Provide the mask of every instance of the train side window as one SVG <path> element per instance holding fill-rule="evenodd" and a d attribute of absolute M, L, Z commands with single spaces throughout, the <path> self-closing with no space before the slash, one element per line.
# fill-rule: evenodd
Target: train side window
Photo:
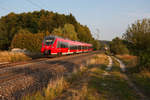
<path fill-rule="evenodd" d="M 64 48 L 63 42 L 60 42 L 60 47 L 63 48 Z"/>
<path fill-rule="evenodd" d="M 69 46 L 70 50 L 72 50 L 72 46 L 71 45 Z"/>
<path fill-rule="evenodd" d="M 57 48 L 60 48 L 60 41 L 57 41 Z"/>
<path fill-rule="evenodd" d="M 80 50 L 80 46 L 78 46 L 78 50 Z"/>
<path fill-rule="evenodd" d="M 67 48 L 68 48 L 68 43 L 66 42 L 64 42 L 64 47 Z"/>
<path fill-rule="evenodd" d="M 81 50 L 81 46 L 79 46 L 80 51 Z"/>
<path fill-rule="evenodd" d="M 68 43 L 64 42 L 60 42 L 60 47 L 63 48 L 68 48 Z"/>
<path fill-rule="evenodd" d="M 76 50 L 78 50 L 78 46 L 76 46 Z"/>

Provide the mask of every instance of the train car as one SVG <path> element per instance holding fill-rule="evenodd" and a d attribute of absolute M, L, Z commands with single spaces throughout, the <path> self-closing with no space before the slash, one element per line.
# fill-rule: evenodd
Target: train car
<path fill-rule="evenodd" d="M 79 53 L 88 52 L 93 50 L 92 45 L 93 44 L 84 43 L 76 41 L 68 40 L 70 39 L 65 39 L 60 37 L 54 36 L 49 36 L 45 37 L 42 43 L 41 53 L 43 53 L 45 55 L 63 55 L 70 54 Z"/>

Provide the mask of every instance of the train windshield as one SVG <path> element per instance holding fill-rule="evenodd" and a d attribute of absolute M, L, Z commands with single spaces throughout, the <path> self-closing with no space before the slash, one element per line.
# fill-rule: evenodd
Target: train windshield
<path fill-rule="evenodd" d="M 45 45 L 49 45 L 53 44 L 54 40 L 54 38 L 52 37 L 47 37 L 44 39 L 44 43 Z"/>

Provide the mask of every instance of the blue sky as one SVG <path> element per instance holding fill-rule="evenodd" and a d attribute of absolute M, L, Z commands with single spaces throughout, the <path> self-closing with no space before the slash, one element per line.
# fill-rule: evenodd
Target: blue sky
<path fill-rule="evenodd" d="M 81 24 L 87 25 L 90 29 L 92 33 L 96 33 L 96 29 L 100 29 L 100 39 L 103 40 L 110 40 L 117 36 L 121 37 L 122 35 L 130 24 L 135 22 L 137 19 L 150 18 L 150 0 L 0 0 L 0 16 L 4 16 L 8 14 L 9 12 L 13 12 L 18 13 L 39 10 L 43 9 L 66 14 L 72 13 Z M 34 4 L 30 3 L 33 2 Z"/>

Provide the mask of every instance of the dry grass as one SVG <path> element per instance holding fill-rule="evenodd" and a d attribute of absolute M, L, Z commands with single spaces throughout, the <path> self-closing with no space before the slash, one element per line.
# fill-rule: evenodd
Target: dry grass
<path fill-rule="evenodd" d="M 99 55 L 96 55 L 92 58 L 87 61 L 86 65 L 82 65 L 78 70 L 72 73 L 72 75 L 68 75 L 71 77 L 67 77 L 67 80 L 64 80 L 64 78 L 58 79 L 55 81 L 50 82 L 48 86 L 42 92 L 38 92 L 35 94 L 31 96 L 28 96 L 24 99 L 22 100 L 111 100 L 140 100 L 138 99 L 137 99 L 135 91 L 134 91 L 129 87 L 127 83 L 123 78 L 122 74 L 117 70 L 112 70 L 111 72 L 107 72 L 105 69 L 108 64 L 108 58 L 106 55 L 102 54 L 97 54 Z M 116 65 L 112 67 L 114 67 L 119 66 L 114 63 Z"/>
<path fill-rule="evenodd" d="M 135 56 L 129 55 L 125 54 L 127 55 L 116 55 L 116 57 L 120 59 L 125 63 L 127 67 L 135 67 L 137 64 L 137 57 Z"/>
<path fill-rule="evenodd" d="M 53 100 L 54 99 L 62 93 L 64 89 L 68 87 L 68 84 L 62 76 L 61 78 L 59 78 L 54 81 L 52 81 L 48 84 L 47 88 L 46 88 L 41 91 L 36 92 L 35 94 L 29 95 L 28 95 L 22 98 L 24 99 L 21 100 Z"/>
<path fill-rule="evenodd" d="M 107 56 L 104 54 L 99 54 L 95 55 L 91 60 L 90 58 L 87 62 L 87 65 L 98 64 L 108 64 L 109 61 L 108 60 Z"/>
<path fill-rule="evenodd" d="M 76 90 L 72 91 L 75 92 L 72 94 L 74 94 L 71 99 L 72 100 L 103 100 L 101 99 L 100 98 L 100 97 L 98 93 L 92 90 L 88 89 L 88 87 L 87 86 L 83 86 L 80 90 Z"/>
<path fill-rule="evenodd" d="M 17 53 L 5 51 L 2 52 L 1 50 L 0 55 L 0 62 L 11 62 L 24 61 L 30 60 L 31 58 L 22 53 Z"/>

